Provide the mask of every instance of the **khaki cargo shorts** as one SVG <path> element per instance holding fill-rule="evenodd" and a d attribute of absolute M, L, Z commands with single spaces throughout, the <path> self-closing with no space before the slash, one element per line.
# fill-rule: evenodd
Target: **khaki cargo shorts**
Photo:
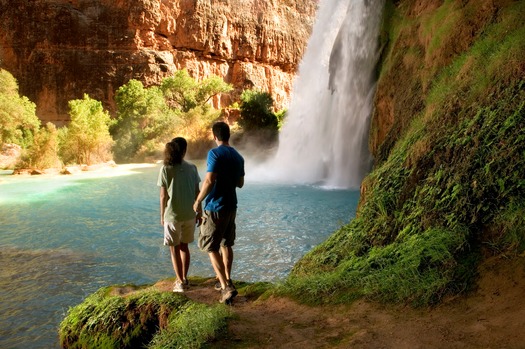
<path fill-rule="evenodd" d="M 235 222 L 236 214 L 236 210 L 222 210 L 218 212 L 204 211 L 202 226 L 201 224 L 198 240 L 198 245 L 201 250 L 207 252 L 218 252 L 221 246 L 230 247 L 234 245 L 236 234 L 236 227 Z"/>

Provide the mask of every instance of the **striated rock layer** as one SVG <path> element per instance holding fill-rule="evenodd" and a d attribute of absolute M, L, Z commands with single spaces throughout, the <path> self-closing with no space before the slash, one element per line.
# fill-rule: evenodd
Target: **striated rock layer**
<path fill-rule="evenodd" d="M 0 0 L 0 66 L 13 74 L 19 82 L 20 92 L 37 104 L 37 114 L 44 122 L 51 121 L 59 125 L 69 120 L 67 101 L 83 97 L 84 92 L 104 103 L 105 107 L 114 112 L 113 96 L 116 90 L 131 79 L 138 79 L 148 86 L 158 83 L 164 77 L 169 76 L 176 70 L 186 68 L 194 78 L 201 79 L 210 75 L 219 75 L 236 87 L 232 97 L 236 98 L 244 88 L 254 88 L 270 92 L 274 98 L 276 110 L 288 106 L 293 80 L 309 36 L 317 4 L 316 0 L 177 0 Z M 216 107 L 226 107 L 231 101 L 228 95 L 213 101 Z"/>

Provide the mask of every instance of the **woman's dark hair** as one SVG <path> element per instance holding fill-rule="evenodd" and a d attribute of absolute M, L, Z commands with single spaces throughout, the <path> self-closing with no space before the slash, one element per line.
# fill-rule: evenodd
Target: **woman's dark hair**
<path fill-rule="evenodd" d="M 183 157 L 186 152 L 187 148 L 187 142 L 185 138 L 181 137 L 178 137 L 174 138 L 170 141 L 176 143 L 179 147 L 183 155 Z"/>
<path fill-rule="evenodd" d="M 173 140 L 166 144 L 164 152 L 164 165 L 172 165 L 181 164 L 187 149 L 187 143 L 185 139 L 181 137 L 177 137 L 173 139 Z"/>

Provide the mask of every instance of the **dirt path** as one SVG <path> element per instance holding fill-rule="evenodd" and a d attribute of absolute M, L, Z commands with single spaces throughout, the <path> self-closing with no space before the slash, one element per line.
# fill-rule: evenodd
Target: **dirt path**
<path fill-rule="evenodd" d="M 468 297 L 450 299 L 434 309 L 414 309 L 406 307 L 394 307 L 359 301 L 349 306 L 327 307 L 308 307 L 283 298 L 273 298 L 263 301 L 251 301 L 239 294 L 232 307 L 235 317 L 229 324 L 227 334 L 220 340 L 212 344 L 210 348 L 295 348 L 299 349 L 316 348 L 426 348 L 498 348 L 525 348 L 525 258 L 522 256 L 513 260 L 494 259 L 486 262 L 480 269 L 479 288 Z M 207 303 L 217 302 L 218 292 L 214 290 L 211 281 L 201 287 L 190 289 L 186 294 L 194 300 Z M 161 288 L 170 286 L 158 284 Z"/>

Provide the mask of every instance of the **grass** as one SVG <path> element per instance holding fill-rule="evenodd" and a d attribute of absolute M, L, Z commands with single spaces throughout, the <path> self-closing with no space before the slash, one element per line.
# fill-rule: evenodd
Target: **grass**
<path fill-rule="evenodd" d="M 148 348 L 153 349 L 186 348 L 190 349 L 195 348 L 200 348 L 206 343 L 216 337 L 217 333 L 222 329 L 226 327 L 227 319 L 231 316 L 230 311 L 226 306 L 219 304 L 212 306 L 190 302 L 176 311 L 172 313 L 169 318 L 167 327 L 156 334 Z"/>
<path fill-rule="evenodd" d="M 209 307 L 192 302 L 185 296 L 171 292 L 161 292 L 145 288 L 140 288 L 125 297 L 112 294 L 112 287 L 105 287 L 88 297 L 80 304 L 70 309 L 67 315 L 60 325 L 59 334 L 61 347 L 66 348 L 155 348 L 199 348 L 201 344 L 214 337 L 220 329 L 224 327 L 229 316 L 229 312 L 224 305 Z"/>
<path fill-rule="evenodd" d="M 106 349 L 145 348 L 153 349 L 184 348 L 200 348 L 217 337 L 226 326 L 228 321 L 233 315 L 227 306 L 220 304 L 210 306 L 192 301 L 183 294 L 158 291 L 147 286 L 124 285 L 124 286 L 104 287 L 88 297 L 83 302 L 69 310 L 59 329 L 60 344 L 62 348 L 102 348 Z M 271 294 L 274 286 L 268 282 L 249 283 L 237 281 L 237 289 L 248 299 L 263 299 Z M 191 282 L 198 286 L 209 279 L 194 277 Z"/>
<path fill-rule="evenodd" d="M 512 256 L 525 250 L 525 237 L 523 233 L 523 228 L 525 225 L 525 204 L 521 202 L 510 201 L 508 205 L 495 220 L 488 229 L 488 234 L 485 235 L 482 243 L 491 251 L 495 254 L 500 254 Z"/>

